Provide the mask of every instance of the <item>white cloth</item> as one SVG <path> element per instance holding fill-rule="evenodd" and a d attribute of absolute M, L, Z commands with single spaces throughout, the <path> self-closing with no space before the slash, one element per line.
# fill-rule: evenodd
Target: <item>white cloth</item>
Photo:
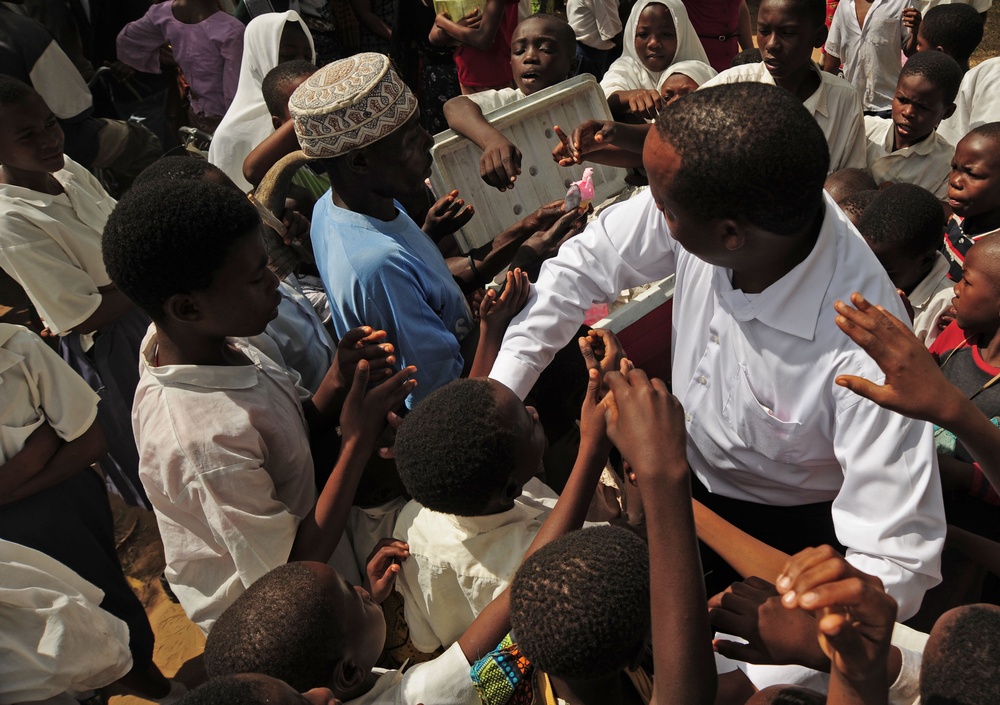
<path fill-rule="evenodd" d="M 915 612 L 925 591 L 937 583 L 945 525 L 932 426 L 890 412 L 835 384 L 836 376 L 850 373 L 878 382 L 885 378 L 876 363 L 835 326 L 833 302 L 857 291 L 905 321 L 906 314 L 892 284 L 868 246 L 830 198 L 825 195 L 825 214 L 818 240 L 808 258 L 763 292 L 751 297 L 732 287 L 729 271 L 711 265 L 686 252 L 674 240 L 649 191 L 605 211 L 543 266 L 524 310 L 511 323 L 491 375 L 523 398 L 554 354 L 571 338 L 592 303 L 613 301 L 619 291 L 676 274 L 673 314 L 672 387 L 686 411 L 689 462 L 697 476 L 714 494 L 773 505 L 796 505 L 833 500 L 832 515 L 837 535 L 854 567 L 879 577 L 896 600 L 903 620 Z"/>
<path fill-rule="evenodd" d="M 0 660 L 0 705 L 41 701 L 69 691 L 80 692 L 104 687 L 124 676 L 133 667 L 129 647 L 129 630 L 125 623 L 98 607 L 105 594 L 61 563 L 38 551 L 0 539 Z"/>
<path fill-rule="evenodd" d="M 901 49 L 911 34 L 901 20 L 903 9 L 915 6 L 915 0 L 873 0 L 862 27 L 858 24 L 854 0 L 845 0 L 837 6 L 825 46 L 825 52 L 841 59 L 845 78 L 859 91 L 865 111 L 882 111 L 890 109 L 902 64 Z"/>
<path fill-rule="evenodd" d="M 865 116 L 867 166 L 877 185 L 885 182 L 914 184 L 929 191 L 942 200 L 946 200 L 952 159 L 955 151 L 954 146 L 935 130 L 926 138 L 913 146 L 893 151 L 894 141 L 893 120 L 871 116 Z"/>
<path fill-rule="evenodd" d="M 820 85 L 803 104 L 822 129 L 828 143 L 830 154 L 830 173 L 845 168 L 865 168 L 865 134 L 861 103 L 857 92 L 851 84 L 841 78 L 814 68 L 820 76 Z M 755 82 L 777 85 L 763 62 L 731 67 L 701 87 L 744 82 Z"/>
<path fill-rule="evenodd" d="M 940 332 L 937 326 L 937 322 L 941 315 L 950 309 L 954 295 L 954 283 L 948 276 L 950 265 L 948 259 L 939 252 L 936 256 L 934 266 L 925 278 L 913 289 L 908 298 L 914 310 L 914 333 L 928 348 L 935 341 Z"/>
<path fill-rule="evenodd" d="M 279 42 L 286 22 L 297 22 L 308 39 L 314 64 L 316 57 L 310 30 L 295 11 L 287 11 L 282 13 L 266 13 L 255 18 L 247 25 L 243 40 L 244 49 L 238 87 L 233 101 L 215 132 L 209 150 L 209 161 L 224 171 L 245 193 L 253 187 L 243 176 L 243 163 L 249 153 L 274 132 L 269 111 L 262 96 L 261 84 L 267 73 L 278 65 Z"/>
<path fill-rule="evenodd" d="M 624 30 L 622 55 L 611 64 L 601 82 L 601 87 L 605 95 L 609 96 L 616 92 L 642 89 L 657 90 L 663 73 L 650 71 L 640 60 L 635 50 L 634 43 L 639 16 L 649 4 L 655 2 L 665 5 L 669 10 L 674 22 L 677 39 L 677 48 L 671 64 L 688 60 L 697 60 L 706 64 L 710 63 L 699 38 L 689 19 L 687 12 L 681 0 L 639 0 L 633 7 Z"/>
<path fill-rule="evenodd" d="M 435 512 L 412 500 L 400 511 L 392 537 L 409 543 L 410 556 L 402 565 L 395 587 L 404 598 L 406 620 L 414 647 L 425 652 L 431 652 L 440 646 L 450 646 L 464 633 L 479 613 L 507 587 L 545 518 L 557 500 L 557 495 L 541 481 L 533 478 L 525 485 L 523 493 L 509 511 L 485 516 L 465 517 Z"/>
<path fill-rule="evenodd" d="M 65 191 L 60 195 L 51 195 L 10 184 L 0 184 L 0 266 L 24 288 L 43 321 L 54 334 L 65 334 L 84 321 L 99 307 L 102 297 L 97 288 L 111 283 L 104 266 L 101 251 L 101 239 L 105 223 L 116 203 L 90 173 L 66 156 L 65 168 L 53 174 Z"/>
<path fill-rule="evenodd" d="M 701 61 L 695 60 L 686 60 L 672 63 L 662 74 L 656 89 L 661 90 L 664 82 L 671 76 L 676 74 L 680 74 L 692 79 L 699 87 L 716 77 L 719 74 L 711 66 Z"/>
<path fill-rule="evenodd" d="M 299 522 L 315 505 L 316 493 L 308 432 L 300 401 L 306 392 L 297 388 L 282 367 L 243 339 L 231 339 L 230 343 L 253 363 L 239 366 L 154 365 L 156 330 L 152 325 L 142 345 L 139 382 L 133 409 L 133 427 L 140 456 L 140 478 L 155 512 L 166 558 L 166 576 L 187 615 L 206 633 L 222 612 L 253 582 L 287 560 Z"/>
<path fill-rule="evenodd" d="M 888 694 L 888 705 L 920 705 L 919 675 L 922 662 L 922 653 L 900 647 L 901 661 L 901 669 L 896 679 L 890 686 Z"/>
<path fill-rule="evenodd" d="M 371 690 L 357 698 L 346 701 L 345 705 L 456 705 L 480 705 L 481 701 L 471 679 L 469 662 L 457 642 L 438 657 L 428 662 L 415 665 L 404 671 L 396 670 L 383 671 Z"/>
<path fill-rule="evenodd" d="M 985 61 L 971 69 L 964 77 L 956 101 L 956 111 L 951 117 L 941 123 L 937 131 L 955 146 L 969 131 L 987 123 L 1000 121 L 1000 57 L 995 57 Z"/>
<path fill-rule="evenodd" d="M 515 88 L 505 88 L 497 90 L 486 90 L 471 94 L 466 96 L 479 107 L 484 115 L 505 106 L 516 102 L 525 98 L 525 94 L 519 89 Z"/>
<path fill-rule="evenodd" d="M 922 16 L 926 15 L 927 11 L 938 5 L 958 3 L 971 5 L 978 13 L 986 13 L 992 6 L 993 0 L 917 0 L 916 6 L 921 12 Z"/>
<path fill-rule="evenodd" d="M 48 423 L 63 441 L 70 442 L 84 434 L 96 420 L 99 397 L 80 376 L 37 336 L 21 326 L 0 323 L 0 468 L 23 448 L 29 436 L 44 423 Z"/>
<path fill-rule="evenodd" d="M 601 50 L 611 49 L 614 45 L 611 40 L 621 32 L 623 28 L 618 12 L 618 0 L 567 0 L 566 5 L 566 11 L 567 21 L 573 30 L 577 40 L 584 45 Z"/>
<path fill-rule="evenodd" d="M 58 44 L 53 40 L 45 49 L 31 68 L 29 74 L 32 87 L 41 95 L 52 112 L 61 119 L 66 119 L 76 117 L 93 106 L 93 98 L 89 88 L 79 71 Z"/>

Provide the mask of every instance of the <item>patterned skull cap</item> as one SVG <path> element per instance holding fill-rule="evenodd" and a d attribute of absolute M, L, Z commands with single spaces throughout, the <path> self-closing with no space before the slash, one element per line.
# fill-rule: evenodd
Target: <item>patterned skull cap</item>
<path fill-rule="evenodd" d="M 320 69 L 299 86 L 290 97 L 289 109 L 294 122 L 294 130 L 304 153 L 311 158 L 332 158 L 371 144 L 387 136 L 403 125 L 417 109 L 417 99 L 391 67 L 388 57 L 377 53 L 360 53 L 352 57 L 334 62 Z"/>

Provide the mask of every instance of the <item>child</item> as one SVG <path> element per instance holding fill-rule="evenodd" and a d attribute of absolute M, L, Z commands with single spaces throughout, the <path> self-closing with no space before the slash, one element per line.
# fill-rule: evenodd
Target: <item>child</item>
<path fill-rule="evenodd" d="M 908 184 L 896 184 L 877 193 L 862 216 L 858 228 L 885 269 L 894 286 L 907 296 L 914 312 L 913 327 L 915 333 L 928 348 L 934 342 L 940 332 L 939 321 L 941 314 L 950 310 L 953 296 L 953 283 L 948 276 L 949 263 L 940 251 L 943 243 L 943 209 L 927 190 Z"/>
<path fill-rule="evenodd" d="M 340 541 L 358 482 L 389 410 L 396 408 L 415 383 L 404 381 L 414 371 L 408 367 L 365 395 L 366 379 L 384 380 L 393 361 L 391 346 L 356 346 L 372 329 L 357 329 L 341 340 L 336 360 L 316 394 L 310 398 L 268 354 L 244 339 L 261 333 L 278 312 L 278 280 L 269 270 L 256 209 L 233 188 L 204 182 L 156 181 L 129 192 L 107 222 L 103 245 L 104 259 L 125 293 L 150 314 L 154 322 L 143 345 L 133 419 L 135 436 L 141 452 L 140 474 L 155 509 L 167 562 L 166 575 L 188 616 L 207 632 L 217 617 L 245 588 L 273 567 L 300 558 L 328 561 Z M 342 430 L 342 453 L 317 499 L 315 479 L 326 468 L 314 468 L 309 436 L 332 431 L 338 419 Z"/>
<path fill-rule="evenodd" d="M 189 116 L 194 126 L 211 133 L 216 128 L 230 106 L 236 93 L 243 50 L 244 25 L 238 20 L 222 10 L 214 0 L 173 0 L 152 5 L 142 18 L 129 23 L 120 32 L 117 39 L 117 54 L 119 60 L 137 71 L 160 74 L 161 47 L 166 44 L 171 47 L 172 55 L 190 88 Z"/>
<path fill-rule="evenodd" d="M 481 14 L 476 10 L 469 16 L 454 21 L 446 12 L 438 13 L 429 36 L 430 43 L 440 46 L 458 44 L 454 56 L 460 86 L 463 96 L 486 90 L 499 90 L 509 86 L 512 79 L 511 67 L 506 60 L 514 30 L 518 22 L 518 0 L 486 0 Z"/>
<path fill-rule="evenodd" d="M 950 275 L 953 281 L 960 281 L 963 258 L 975 241 L 988 234 L 1000 231 L 1000 122 L 993 122 L 974 129 L 957 144 L 949 178 L 948 203 L 956 217 L 948 225 L 944 251 L 951 261 Z"/>
<path fill-rule="evenodd" d="M 838 205 L 847 217 L 854 227 L 859 229 L 861 220 L 865 212 L 878 193 L 879 192 L 874 189 L 857 192 L 843 199 Z"/>
<path fill-rule="evenodd" d="M 935 131 L 942 119 L 951 116 L 955 109 L 954 100 L 961 82 L 961 70 L 953 59 L 941 52 L 923 52 L 909 59 L 900 74 L 893 100 L 891 120 L 868 115 L 864 118 L 867 137 L 867 165 L 876 183 L 881 184 L 885 182 L 913 184 L 929 191 L 943 201 L 947 198 L 951 160 L 954 153 L 952 145 Z"/>
<path fill-rule="evenodd" d="M 98 396 L 60 357 L 32 333 L 20 327 L 0 323 L 0 406 L 4 417 L 0 432 L 0 538 L 43 552 L 76 573 L 103 593 L 99 606 L 128 625 L 127 637 L 133 664 L 124 682 L 148 697 L 163 698 L 172 687 L 152 662 L 154 637 L 144 609 L 125 579 L 116 552 L 113 518 L 103 479 L 90 467 L 106 453 L 105 437 L 97 420 Z"/>
<path fill-rule="evenodd" d="M 870 173 L 864 168 L 845 168 L 831 173 L 824 183 L 824 188 L 830 197 L 840 205 L 847 198 L 861 191 L 876 190 L 877 185 Z"/>
<path fill-rule="evenodd" d="M 843 63 L 843 75 L 859 92 L 865 114 L 890 117 L 895 80 L 902 68 L 901 53 L 911 56 L 916 50 L 916 37 L 920 22 L 920 12 L 913 7 L 913 0 L 876 0 L 872 3 L 862 0 L 844 0 L 838 5 L 825 46 L 824 71 L 837 75 Z"/>
<path fill-rule="evenodd" d="M 941 134 L 955 145 L 972 130 L 984 124 L 1000 121 L 1000 57 L 994 57 L 983 62 L 972 69 L 964 76 L 956 103 L 956 110 L 953 116 L 942 123 Z"/>
<path fill-rule="evenodd" d="M 935 50 L 947 54 L 959 64 L 964 75 L 970 70 L 969 62 L 972 55 L 982 40 L 984 31 L 984 22 L 979 13 L 970 5 L 962 3 L 955 3 L 935 6 L 926 12 L 921 22 L 917 36 L 917 52 Z"/>
<path fill-rule="evenodd" d="M 760 6 L 757 19 L 757 42 L 762 57 L 760 62 L 728 69 L 704 85 L 709 86 L 746 81 L 757 81 L 779 86 L 798 98 L 814 117 L 826 136 L 830 152 L 830 170 L 864 166 L 864 129 L 861 104 L 855 88 L 840 78 L 818 70 L 812 59 L 812 51 L 822 45 L 827 34 L 824 19 L 825 6 L 823 0 L 764 0 Z"/>
<path fill-rule="evenodd" d="M 529 95 L 567 79 L 576 73 L 577 61 L 574 52 L 575 41 L 572 29 L 566 22 L 550 15 L 540 14 L 528 17 L 518 25 L 513 34 L 510 52 L 510 63 L 516 87 L 477 93 L 450 99 L 443 108 L 449 127 L 472 141 L 484 151 L 480 161 L 481 176 L 485 182 L 501 191 L 511 188 L 520 172 L 521 155 L 518 149 L 497 130 L 492 127 L 484 115 Z"/>
<path fill-rule="evenodd" d="M 850 546 L 851 560 L 882 576 L 908 616 L 915 612 L 927 588 L 935 583 L 945 527 L 930 425 L 911 421 L 848 395 L 834 383 L 838 374 L 859 367 L 879 374 L 870 357 L 834 329 L 826 313 L 835 300 L 863 287 L 887 309 L 905 317 L 901 300 L 873 254 L 822 188 L 828 172 L 829 154 L 824 134 L 800 102 L 786 91 L 757 83 L 739 83 L 700 90 L 666 108 L 645 142 L 644 161 L 650 176 L 650 191 L 606 210 L 544 266 L 526 307 L 511 324 L 491 376 L 522 397 L 592 304 L 612 300 L 621 290 L 676 274 L 673 316 L 673 387 L 687 410 L 688 448 L 698 499 L 744 531 L 785 552 L 808 533 L 833 534 Z M 878 482 L 880 501 L 871 503 L 870 482 Z M 797 528 L 793 536 L 783 529 L 791 520 Z M 889 515 L 885 506 L 907 507 Z M 894 482 L 882 481 L 889 466 Z M 724 567 L 713 564 L 713 580 Z M 808 479 L 798 472 L 809 466 Z"/>
<path fill-rule="evenodd" d="M 101 232 L 115 203 L 95 178 L 80 165 L 63 155 L 63 133 L 52 111 L 32 88 L 14 79 L 0 75 L 0 267 L 23 287 L 51 336 L 59 336 L 62 355 L 102 397 L 98 410 L 112 453 L 102 465 L 127 503 L 144 504 L 146 500 L 138 478 L 138 458 L 129 425 L 131 402 L 138 379 L 136 364 L 139 343 L 149 320 L 115 287 L 100 258 Z"/>
<path fill-rule="evenodd" d="M 632 8 L 623 34 L 623 55 L 612 63 L 601 83 L 613 116 L 617 119 L 627 116 L 633 121 L 652 120 L 663 104 L 658 89 L 663 73 L 672 63 L 689 60 L 696 60 L 709 65 L 708 58 L 680 0 L 639 0 Z"/>
<path fill-rule="evenodd" d="M 209 151 L 209 161 L 218 166 L 245 192 L 253 187 L 243 176 L 243 162 L 250 151 L 274 131 L 269 112 L 261 94 L 261 83 L 268 72 L 280 63 L 295 60 L 315 61 L 315 51 L 309 30 L 296 11 L 266 13 L 254 19 L 247 25 L 244 37 L 244 51 L 238 87 L 232 103 L 215 132 Z"/>
<path fill-rule="evenodd" d="M 568 0 L 566 7 L 567 21 L 573 30 L 576 40 L 576 55 L 580 73 L 591 73 L 600 83 L 608 66 L 610 53 L 615 46 L 614 40 L 618 38 L 622 31 L 622 24 L 618 11 L 618 4 L 616 0 Z"/>

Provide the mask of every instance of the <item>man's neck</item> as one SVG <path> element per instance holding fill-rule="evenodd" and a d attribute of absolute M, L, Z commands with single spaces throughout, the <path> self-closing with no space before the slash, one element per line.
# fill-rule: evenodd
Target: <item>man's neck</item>
<path fill-rule="evenodd" d="M 803 232 L 796 235 L 782 236 L 767 234 L 762 235 L 768 240 L 767 247 L 762 243 L 757 243 L 756 250 L 762 253 L 766 252 L 766 256 L 746 262 L 746 268 L 738 271 L 734 269 L 731 282 L 733 287 L 747 294 L 756 294 L 762 292 L 785 276 L 809 256 L 816 244 L 824 218 L 825 207 L 819 210 L 813 222 Z"/>
<path fill-rule="evenodd" d="M 20 170 L 15 170 L 3 165 L 0 169 L 0 183 L 16 186 L 51 195 L 58 195 L 64 192 L 62 185 L 51 173 Z"/>
<path fill-rule="evenodd" d="M 350 211 L 386 222 L 394 220 L 398 213 L 392 198 L 375 194 L 360 184 L 345 184 L 334 184 L 332 195 L 335 205 Z"/>
<path fill-rule="evenodd" d="M 907 140 L 905 141 L 901 140 L 894 124 L 893 127 L 893 146 L 892 150 L 893 152 L 912 147 L 928 139 L 933 133 L 933 131 L 919 138 Z"/>

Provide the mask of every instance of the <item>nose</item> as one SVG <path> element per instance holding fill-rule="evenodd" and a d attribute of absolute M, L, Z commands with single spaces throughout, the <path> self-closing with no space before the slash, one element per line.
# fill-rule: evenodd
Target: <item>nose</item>
<path fill-rule="evenodd" d="M 961 172 L 955 169 L 952 169 L 949 175 L 948 182 L 949 188 L 957 191 L 961 191 L 963 187 L 962 185 Z"/>
<path fill-rule="evenodd" d="M 764 47 L 769 53 L 774 54 L 776 49 L 781 45 L 777 40 L 777 34 L 773 32 L 767 36 L 764 45 Z"/>

